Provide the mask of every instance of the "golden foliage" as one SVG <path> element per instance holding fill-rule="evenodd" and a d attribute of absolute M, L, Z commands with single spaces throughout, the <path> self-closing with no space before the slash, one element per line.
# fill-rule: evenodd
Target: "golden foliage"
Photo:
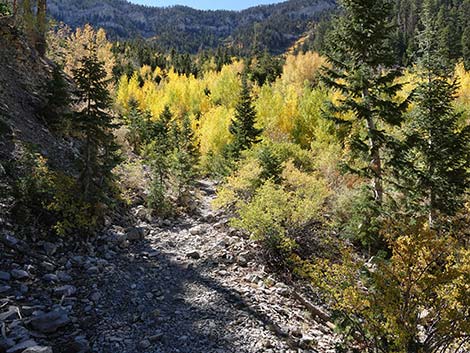
<path fill-rule="evenodd" d="M 353 249 L 344 247 L 342 261 L 319 260 L 312 266 L 307 265 L 302 270 L 303 275 L 308 273 L 315 284 L 321 291 L 333 309 L 337 311 L 344 320 L 343 324 L 350 327 L 349 338 L 365 352 L 372 352 L 376 349 L 385 349 L 389 352 L 406 353 L 412 347 L 415 352 L 451 351 L 467 339 L 470 328 L 468 320 L 470 313 L 469 268 L 470 264 L 469 251 L 452 234 L 441 234 L 430 229 L 425 222 L 408 220 L 408 224 L 394 220 L 383 234 L 392 252 L 390 259 L 375 258 L 368 262 L 363 261 L 354 256 Z"/>

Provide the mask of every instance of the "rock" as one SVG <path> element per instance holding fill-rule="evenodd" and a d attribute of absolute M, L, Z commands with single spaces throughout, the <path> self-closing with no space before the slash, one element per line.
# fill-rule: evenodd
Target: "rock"
<path fill-rule="evenodd" d="M 300 348 L 305 349 L 310 349 L 315 346 L 317 345 L 317 344 L 316 340 L 312 337 L 310 336 L 304 335 L 300 341 L 299 344 Z"/>
<path fill-rule="evenodd" d="M 24 294 L 28 293 L 29 289 L 29 287 L 27 285 L 23 284 L 21 284 L 20 287 L 20 291 L 23 295 Z"/>
<path fill-rule="evenodd" d="M 45 252 L 48 256 L 54 255 L 57 251 L 58 247 L 57 245 L 49 242 L 44 242 L 43 247 L 43 248 Z"/>
<path fill-rule="evenodd" d="M 0 322 L 8 321 L 9 320 L 14 320 L 19 319 L 19 308 L 15 306 L 9 306 L 8 310 L 2 313 L 0 313 Z"/>
<path fill-rule="evenodd" d="M 143 339 L 145 340 L 140 341 L 138 345 L 139 348 L 144 350 L 147 349 L 151 346 L 151 342 L 147 339 Z"/>
<path fill-rule="evenodd" d="M 237 261 L 237 262 L 240 266 L 245 267 L 248 265 L 248 261 L 245 256 L 242 255 L 238 256 Z"/>
<path fill-rule="evenodd" d="M 22 353 L 53 353 L 53 351 L 51 347 L 33 346 L 34 347 L 30 347 L 23 351 Z"/>
<path fill-rule="evenodd" d="M 16 246 L 19 242 L 19 240 L 10 234 L 4 234 L 3 237 L 4 241 L 10 246 Z"/>
<path fill-rule="evenodd" d="M 31 347 L 37 346 L 37 343 L 33 340 L 28 340 L 17 344 L 7 350 L 6 353 L 21 353 L 25 350 Z"/>
<path fill-rule="evenodd" d="M 12 325 L 10 325 L 10 327 L 14 326 L 13 327 L 10 333 L 10 338 L 17 342 L 21 342 L 29 340 L 31 337 L 30 332 L 24 327 L 19 324 L 16 326 Z M 19 322 L 15 322 L 15 325 L 18 323 Z"/>
<path fill-rule="evenodd" d="M 51 333 L 55 332 L 60 328 L 69 324 L 70 320 L 67 313 L 63 310 L 58 310 L 47 313 L 41 314 L 31 319 L 30 323 L 34 330 L 38 331 L 42 333 Z"/>
<path fill-rule="evenodd" d="M 71 262 L 73 266 L 78 267 L 83 266 L 85 262 L 85 260 L 83 256 L 75 256 L 71 258 Z"/>
<path fill-rule="evenodd" d="M 11 290 L 11 287 L 7 285 L 0 285 L 0 294 L 6 293 L 7 292 Z"/>
<path fill-rule="evenodd" d="M 97 292 L 95 292 L 91 294 L 89 299 L 95 303 L 99 302 L 99 301 L 101 298 L 101 293 Z"/>
<path fill-rule="evenodd" d="M 189 258 L 195 259 L 197 259 L 195 260 L 200 259 L 201 256 L 199 252 L 197 251 L 192 251 L 186 254 L 188 255 L 185 255 Z"/>
<path fill-rule="evenodd" d="M 55 267 L 54 265 L 48 262 L 45 261 L 40 264 L 45 270 L 50 271 L 54 271 Z"/>
<path fill-rule="evenodd" d="M 199 235 L 203 234 L 206 230 L 206 229 L 207 228 L 202 225 L 197 225 L 189 230 L 189 233 L 192 235 Z"/>
<path fill-rule="evenodd" d="M 150 341 L 154 343 L 162 340 L 163 336 L 163 334 L 162 333 L 158 333 L 154 335 L 153 335 L 148 338 Z"/>
<path fill-rule="evenodd" d="M 5 281 L 9 281 L 11 279 L 11 275 L 10 274 L 6 272 L 0 271 L 0 280 Z"/>
<path fill-rule="evenodd" d="M 78 336 L 73 341 L 66 345 L 66 352 L 69 353 L 86 353 L 90 352 L 90 347 L 89 343 L 86 339 L 86 338 L 82 336 Z"/>
<path fill-rule="evenodd" d="M 139 220 L 144 221 L 149 221 L 149 223 L 152 219 L 151 213 L 152 214 L 151 210 L 149 210 L 142 206 L 139 206 L 134 212 L 134 214 Z"/>
<path fill-rule="evenodd" d="M 86 271 L 87 274 L 91 275 L 95 275 L 99 273 L 100 272 L 98 267 L 96 266 L 93 266 L 89 267 Z"/>
<path fill-rule="evenodd" d="M 47 274 L 43 276 L 43 280 L 46 282 L 58 282 L 59 280 L 57 275 L 50 273 L 51 274 Z"/>
<path fill-rule="evenodd" d="M 72 280 L 72 278 L 67 272 L 61 271 L 57 273 L 57 276 L 60 282 L 71 282 Z"/>
<path fill-rule="evenodd" d="M 65 286 L 61 286 L 54 289 L 54 294 L 57 296 L 70 296 L 74 295 L 77 291 L 76 287 L 71 285 L 63 285 Z"/>
<path fill-rule="evenodd" d="M 132 241 L 136 241 L 140 240 L 144 238 L 145 234 L 144 228 L 140 227 L 131 227 L 133 228 L 129 228 L 126 233 L 127 235 L 127 240 Z"/>
<path fill-rule="evenodd" d="M 24 270 L 20 269 L 13 269 L 11 272 L 11 276 L 16 279 L 19 280 L 21 280 L 29 278 L 30 276 L 28 272 Z"/>
<path fill-rule="evenodd" d="M 15 343 L 12 339 L 4 338 L 4 337 L 0 335 L 0 353 L 5 353 L 7 350 L 15 345 Z"/>

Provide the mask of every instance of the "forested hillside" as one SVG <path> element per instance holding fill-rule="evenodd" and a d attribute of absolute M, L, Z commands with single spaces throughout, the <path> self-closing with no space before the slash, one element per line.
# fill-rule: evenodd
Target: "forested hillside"
<path fill-rule="evenodd" d="M 281 53 L 291 45 L 308 29 L 329 10 L 335 6 L 334 1 L 326 0 L 293 0 L 275 5 L 254 7 L 240 12 L 228 11 L 202 11 L 180 6 L 162 8 L 138 6 L 122 0 L 90 1 L 58 1 L 52 0 L 49 5 L 49 12 L 52 17 L 75 28 L 89 23 L 97 27 L 103 27 L 112 37 L 124 39 L 140 36 L 144 38 L 150 38 L 163 49 L 175 48 L 179 51 L 194 53 L 202 49 L 208 49 L 226 45 L 242 48 L 246 51 L 267 49 L 275 53 Z"/>
<path fill-rule="evenodd" d="M 0 116 L 0 353 L 201 353 L 466 353 L 470 351 L 470 74 L 467 51 L 467 1 L 445 3 L 438 1 L 340 0 L 332 13 L 321 2 L 295 1 L 240 12 L 202 12 L 182 7 L 165 9 L 145 8 L 118 1 L 65 2 L 24 0 L 0 2 Z M 324 9 L 329 15 L 308 27 L 312 10 Z M 46 16 L 46 8 L 61 12 L 70 26 Z M 270 25 L 280 33 L 299 31 L 271 43 Z M 152 22 L 163 26 L 153 34 Z M 163 15 L 166 22 L 153 21 Z"/>

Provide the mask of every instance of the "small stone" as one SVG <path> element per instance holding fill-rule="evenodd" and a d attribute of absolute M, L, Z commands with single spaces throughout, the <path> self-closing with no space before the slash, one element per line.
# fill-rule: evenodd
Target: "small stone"
<path fill-rule="evenodd" d="M 84 257 L 82 256 L 74 256 L 71 258 L 71 262 L 73 266 L 79 267 L 84 265 L 85 261 Z"/>
<path fill-rule="evenodd" d="M 140 341 L 138 345 L 138 346 L 140 349 L 144 349 L 144 350 L 149 348 L 151 346 L 151 342 L 147 339 L 143 339 L 145 340 Z"/>
<path fill-rule="evenodd" d="M 248 265 L 248 261 L 245 256 L 240 255 L 239 257 L 238 255 L 237 262 L 240 266 L 245 267 Z"/>
<path fill-rule="evenodd" d="M 74 341 L 66 345 L 66 352 L 71 353 L 86 353 L 90 352 L 90 345 L 86 338 L 82 336 L 79 336 L 74 339 Z"/>
<path fill-rule="evenodd" d="M 86 271 L 87 274 L 91 275 L 95 275 L 99 273 L 100 272 L 98 267 L 96 266 L 93 266 L 89 267 Z"/>
<path fill-rule="evenodd" d="M 132 241 L 137 241 L 143 239 L 145 235 L 145 232 L 143 228 L 139 227 L 132 227 L 134 228 L 129 228 L 127 231 L 127 240 Z"/>
<path fill-rule="evenodd" d="M 162 333 L 158 333 L 154 335 L 153 335 L 148 338 L 150 341 L 154 343 L 162 340 L 163 336 L 163 334 Z"/>
<path fill-rule="evenodd" d="M 55 254 L 56 253 L 58 248 L 57 245 L 54 244 L 49 242 L 45 242 L 43 245 L 43 248 L 46 254 L 50 256 Z"/>
<path fill-rule="evenodd" d="M 20 291 L 23 295 L 24 294 L 28 293 L 29 289 L 29 287 L 27 285 L 23 284 L 21 284 L 20 287 Z"/>
<path fill-rule="evenodd" d="M 311 348 L 317 344 L 316 340 L 312 337 L 310 336 L 304 335 L 300 341 L 299 344 L 300 348 L 306 349 L 310 349 Z"/>
<path fill-rule="evenodd" d="M 4 312 L 0 313 L 0 322 L 8 321 L 9 320 L 15 320 L 19 318 L 19 308 L 15 306 L 9 306 L 8 310 Z"/>
<path fill-rule="evenodd" d="M 22 353 L 53 353 L 53 351 L 51 347 L 34 346 L 35 347 L 30 347 L 23 351 Z"/>
<path fill-rule="evenodd" d="M 6 293 L 7 292 L 11 290 L 11 287 L 7 285 L 0 285 L 0 294 Z"/>
<path fill-rule="evenodd" d="M 0 280 L 5 281 L 9 281 L 11 279 L 11 275 L 10 274 L 6 272 L 0 271 Z"/>
<path fill-rule="evenodd" d="M 90 295 L 90 300 L 96 303 L 101 299 L 101 293 L 97 292 L 95 292 Z"/>
<path fill-rule="evenodd" d="M 3 236 L 4 240 L 8 245 L 13 246 L 17 245 L 19 242 L 19 240 L 10 234 L 6 234 Z"/>
<path fill-rule="evenodd" d="M 72 278 L 67 272 L 61 271 L 57 273 L 57 276 L 60 282 L 71 282 L 72 280 Z"/>
<path fill-rule="evenodd" d="M 11 271 L 11 276 L 16 279 L 19 280 L 21 280 L 29 278 L 30 276 L 28 272 L 24 270 L 20 269 L 15 269 Z"/>
<path fill-rule="evenodd" d="M 69 285 L 63 285 L 65 286 L 61 286 L 54 289 L 54 294 L 58 296 L 71 296 L 75 294 L 77 290 L 75 286 Z"/>
<path fill-rule="evenodd" d="M 31 347 L 37 346 L 37 343 L 33 340 L 28 340 L 17 344 L 6 351 L 6 353 L 21 353 L 26 349 L 30 348 Z"/>
<path fill-rule="evenodd" d="M 291 335 L 295 337 L 301 338 L 303 335 L 301 330 L 297 328 L 295 330 L 294 328 L 291 332 Z"/>
<path fill-rule="evenodd" d="M 43 280 L 46 282 L 58 282 L 59 280 L 57 275 L 50 273 L 52 274 L 47 274 L 43 276 Z"/>
<path fill-rule="evenodd" d="M 197 251 L 192 251 L 188 253 L 187 252 L 187 257 L 189 258 L 196 259 L 196 260 L 201 258 L 201 256 L 199 252 Z"/>
<path fill-rule="evenodd" d="M 15 345 L 15 343 L 12 339 L 6 338 L 0 335 L 0 352 L 5 352 L 10 348 Z"/>
<path fill-rule="evenodd" d="M 45 261 L 41 263 L 41 268 L 42 266 L 45 270 L 50 271 L 54 271 L 55 267 L 54 265 L 48 262 Z"/>
<path fill-rule="evenodd" d="M 70 320 L 67 314 L 64 310 L 58 310 L 47 313 L 41 314 L 31 320 L 31 326 L 37 331 L 44 333 L 51 333 L 55 332 L 60 328 L 69 324 Z"/>

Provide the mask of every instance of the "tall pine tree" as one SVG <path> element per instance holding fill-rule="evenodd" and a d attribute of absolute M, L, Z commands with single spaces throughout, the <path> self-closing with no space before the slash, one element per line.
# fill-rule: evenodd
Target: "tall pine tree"
<path fill-rule="evenodd" d="M 386 0 L 341 0 L 342 14 L 334 23 L 330 41 L 329 67 L 324 69 L 322 80 L 329 87 L 341 92 L 343 97 L 338 104 L 332 104 L 330 117 L 341 123 L 348 125 L 350 134 L 350 144 L 355 151 L 362 155 L 367 163 L 367 167 L 360 171 L 371 179 L 374 193 L 374 200 L 379 206 L 382 202 L 384 190 L 383 183 L 383 163 L 382 150 L 387 138 L 384 128 L 387 124 L 396 125 L 401 124 L 403 112 L 406 107 L 406 101 L 400 104 L 396 102 L 396 95 L 402 86 L 394 82 L 401 73 L 398 69 L 392 68 L 393 53 L 390 47 L 390 35 L 394 32 L 389 25 L 389 18 L 392 4 Z M 338 117 L 347 114 L 352 114 L 353 119 L 345 121 Z"/>
<path fill-rule="evenodd" d="M 256 123 L 256 112 L 253 106 L 252 99 L 245 74 L 242 78 L 242 89 L 240 97 L 235 109 L 235 117 L 232 121 L 229 130 L 233 136 L 233 140 L 229 146 L 228 149 L 230 156 L 236 159 L 239 158 L 241 151 L 249 149 L 252 145 L 260 142 L 262 130 L 255 127 Z"/>
<path fill-rule="evenodd" d="M 92 202 L 96 202 L 104 199 L 109 183 L 112 179 L 112 170 L 118 162 L 117 153 L 117 147 L 114 140 L 113 130 L 116 126 L 113 122 L 113 118 L 109 112 L 111 101 L 107 88 L 106 73 L 103 63 L 98 60 L 95 52 L 79 60 L 81 66 L 73 72 L 77 88 L 76 104 L 81 108 L 74 116 L 74 126 L 83 141 L 83 148 L 80 181 L 83 199 Z"/>
<path fill-rule="evenodd" d="M 437 213 L 452 215 L 462 206 L 463 196 L 470 179 L 469 168 L 470 154 L 469 133 L 468 129 L 459 130 L 459 122 L 460 114 L 456 113 L 453 104 L 458 86 L 457 82 L 452 78 L 452 67 L 440 42 L 440 36 L 430 0 L 424 3 L 422 18 L 423 29 L 418 37 L 420 58 L 417 63 L 417 74 L 419 78 L 419 83 L 413 97 L 414 109 L 410 115 L 411 120 L 407 137 L 408 152 L 404 156 L 409 167 L 402 170 L 403 184 L 408 186 L 408 197 L 416 207 L 425 209 L 429 216 L 429 222 L 432 227 Z"/>

